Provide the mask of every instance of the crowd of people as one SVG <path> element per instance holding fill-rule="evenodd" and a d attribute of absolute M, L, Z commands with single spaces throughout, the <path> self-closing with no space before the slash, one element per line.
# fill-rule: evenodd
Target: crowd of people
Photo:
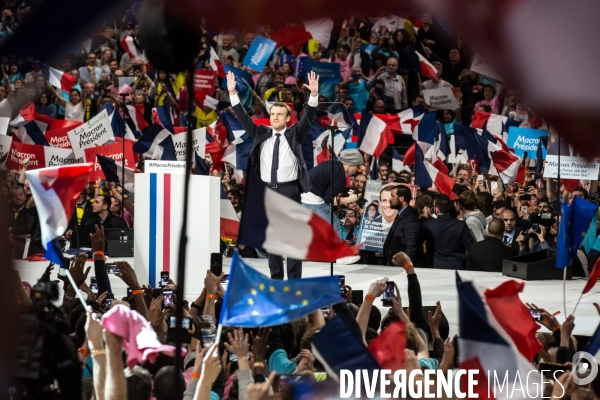
<path fill-rule="evenodd" d="M 279 46 L 262 72 L 243 67 L 243 60 L 257 34 L 269 38 L 270 26 L 252 32 L 216 31 L 203 24 L 202 49 L 196 61 L 198 69 L 211 69 L 211 48 L 223 64 L 242 68 L 253 76 L 252 88 L 240 94 L 233 74 L 217 81 L 213 95 L 219 104 L 198 104 L 193 115 L 184 116 L 198 127 L 209 127 L 225 112 L 232 112 L 254 140 L 249 162 L 266 185 L 328 220 L 333 207 L 335 229 L 350 246 L 361 242 L 361 222 L 380 220 L 388 235 L 379 251 L 361 251 L 360 263 L 392 266 L 405 269 L 409 288 L 404 300 L 397 287 L 389 310 L 380 310 L 374 303 L 387 289 L 387 277 L 374 282 L 361 302 L 352 303 L 351 287 L 346 286 L 342 302 L 332 305 L 327 317 L 319 310 L 285 325 L 257 329 L 225 328 L 217 345 L 206 341 L 205 332 L 215 331 L 226 291 L 221 278 L 208 271 L 201 294 L 193 303 L 185 302 L 184 316 L 191 320 L 183 365 L 174 365 L 169 324 L 174 311 L 173 303 L 166 304 L 163 292 L 138 281 L 132 266 L 118 261 L 119 276 L 131 291 L 126 297 L 115 301 L 105 267 L 105 229 L 133 227 L 135 198 L 117 182 L 91 181 L 77 199 L 77 206 L 61 239 L 64 248 L 79 246 L 79 232 L 94 228 L 91 241 L 97 289 L 92 287 L 85 265 L 87 254 L 77 256 L 69 269 L 76 286 L 60 275 L 65 295 L 53 321 L 53 339 L 62 332 L 68 339 L 60 347 L 70 362 L 65 369 L 41 368 L 41 377 L 10 381 L 13 398 L 156 399 L 207 399 L 322 398 L 339 395 L 339 388 L 312 352 L 312 337 L 337 314 L 350 314 L 366 345 L 397 320 L 406 323 L 406 368 L 450 371 L 457 368 L 454 339 L 439 335 L 443 309 L 438 301 L 435 313 L 424 314 L 418 276 L 419 268 L 501 272 L 503 259 L 556 247 L 560 206 L 574 196 L 599 203 L 597 179 L 570 190 L 534 172 L 526 158 L 523 162 L 527 171 L 525 181 L 505 185 L 499 177 L 482 175 L 460 161 L 450 166 L 455 182 L 452 199 L 433 188 L 416 187 L 414 169 L 393 170 L 389 149 L 375 162 L 372 156 L 356 149 L 342 150 L 339 160 L 329 160 L 315 166 L 302 152 L 308 133 L 315 111 L 339 111 L 325 103 L 341 102 L 353 113 L 393 114 L 424 103 L 422 90 L 443 87 L 457 88 L 459 109 L 438 111 L 437 120 L 452 137 L 455 124 L 469 125 L 476 110 L 507 116 L 530 128 L 533 113 L 518 95 L 495 80 L 469 70 L 474 52 L 456 35 L 451 35 L 426 11 L 418 18 L 405 19 L 393 16 L 351 19 L 332 46 L 306 43 L 301 53 L 312 60 L 340 64 L 340 84 L 319 83 L 318 76 L 297 74 L 293 62 L 281 62 L 288 51 Z M 181 91 L 186 73 L 172 74 L 156 69 L 119 47 L 122 37 L 137 33 L 135 24 L 123 20 L 120 24 L 108 23 L 55 66 L 78 80 L 69 93 L 53 87 L 44 79 L 39 60 L 0 56 L 4 79 L 0 88 L 0 116 L 15 118 L 24 104 L 34 102 L 36 113 L 56 119 L 88 121 L 105 105 L 142 104 L 147 125 L 155 123 L 151 108 L 167 104 L 177 126 L 187 110 Z M 43 252 L 40 222 L 25 174 L 30 160 L 24 160 L 21 170 L 0 169 L 4 212 L 13 259 L 36 258 Z M 553 333 L 537 335 L 544 348 L 531 362 L 534 369 L 542 362 L 569 363 L 579 346 L 572 334 L 575 319 L 571 316 L 562 325 L 544 309 L 540 323 Z M 20 315 L 40 313 L 40 298 L 32 297 L 50 283 L 53 267 L 49 267 L 34 288 L 14 278 Z M 237 214 L 242 217 L 245 187 L 228 164 L 211 172 L 219 177 Z M 283 257 L 239 245 L 243 257 L 268 257 L 272 279 L 284 279 Z M 581 250 L 574 266 L 578 275 L 587 276 L 599 253 Z M 568 394 L 573 397 L 600 398 L 600 381 L 595 380 L 591 391 L 570 384 Z M 418 52 L 432 62 L 438 73 L 437 82 L 420 75 Z M 9 8 L 2 13 L 0 35 L 18 30 L 18 21 Z M 287 279 L 302 278 L 302 261 L 287 258 Z M 135 77 L 130 96 L 121 98 L 115 91 L 123 77 Z M 127 340 L 142 331 L 149 336 L 150 352 Z M 103 317 L 131 327 L 130 337 L 101 323 Z M 379 200 L 366 199 L 368 181 L 379 181 Z M 298 393 L 290 374 L 308 381 L 308 393 Z M 89 312 L 78 301 L 77 290 L 86 293 Z M 56 361 L 56 353 L 41 349 L 36 355 Z M 557 384 L 547 384 L 543 391 L 556 397 Z M 270 118 L 270 127 L 254 125 L 254 119 Z M 141 157 L 137 168 L 142 171 L 145 157 Z M 172 281 L 163 290 L 177 289 Z M 205 163 L 214 168 L 210 154 Z M 292 117 L 300 122 L 286 126 Z M 65 378 L 64 371 L 76 372 Z M 559 379 L 565 383 L 569 372 Z"/>

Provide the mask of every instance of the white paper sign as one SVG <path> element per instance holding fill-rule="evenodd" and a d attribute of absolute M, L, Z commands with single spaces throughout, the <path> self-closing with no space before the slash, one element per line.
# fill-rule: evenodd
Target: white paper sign
<path fill-rule="evenodd" d="M 443 87 L 436 89 L 427 89 L 423 90 L 423 96 L 426 104 L 428 104 L 432 109 L 441 110 L 456 110 L 459 106 L 458 102 L 452 90 L 452 88 L 448 87 Z"/>
<path fill-rule="evenodd" d="M 598 180 L 599 165 L 596 159 L 589 161 L 582 157 L 566 156 L 560 156 L 560 177 L 566 179 L 589 180 Z M 544 178 L 558 178 L 558 155 L 546 155 L 546 164 L 544 168 Z"/>
<path fill-rule="evenodd" d="M 146 160 L 144 164 L 144 173 L 175 174 L 185 174 L 186 168 L 186 163 L 183 161 L 173 161 L 151 160 Z"/>
<path fill-rule="evenodd" d="M 491 65 L 487 63 L 481 58 L 481 54 L 475 53 L 471 66 L 470 70 L 499 81 L 503 82 L 503 78 L 495 71 Z"/>
<path fill-rule="evenodd" d="M 6 117 L 0 117 L 0 134 L 5 135 L 9 134 L 8 133 L 10 118 Z"/>
<path fill-rule="evenodd" d="M 6 161 L 7 155 L 10 151 L 13 139 L 12 136 L 2 135 L 0 135 L 0 165 L 4 165 Z"/>
<path fill-rule="evenodd" d="M 200 128 L 192 131 L 192 143 L 193 147 L 196 152 L 201 158 L 205 158 L 206 134 L 206 128 Z M 186 155 L 186 142 L 187 132 L 183 132 L 172 136 L 174 146 L 176 155 L 178 161 L 185 161 Z"/>
<path fill-rule="evenodd" d="M 84 149 L 97 146 L 101 146 L 111 140 L 114 140 L 114 134 L 111 126 L 110 119 L 106 110 L 104 110 L 89 121 L 78 127 L 68 132 L 68 134 L 74 154 L 77 159 L 85 157 Z"/>
<path fill-rule="evenodd" d="M 64 165 L 68 165 L 77 163 L 77 160 L 74 155 L 71 149 L 58 148 L 45 146 L 44 151 L 46 167 L 52 167 Z"/>

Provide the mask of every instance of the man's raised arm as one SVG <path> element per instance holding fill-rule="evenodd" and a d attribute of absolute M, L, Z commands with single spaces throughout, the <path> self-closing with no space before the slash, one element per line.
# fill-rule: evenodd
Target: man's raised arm
<path fill-rule="evenodd" d="M 314 119 L 316 115 L 316 110 L 318 103 L 318 86 L 319 76 L 315 72 L 311 71 L 308 75 L 308 85 L 304 84 L 303 86 L 310 90 L 310 97 L 308 102 L 308 106 L 305 110 L 305 112 L 301 119 L 298 122 L 298 127 L 297 132 L 299 133 L 301 142 L 304 142 L 309 133 L 311 127 L 311 123 Z"/>
<path fill-rule="evenodd" d="M 227 73 L 227 85 L 231 102 L 232 105 L 236 113 L 238 120 L 247 133 L 254 139 L 258 131 L 258 127 L 248 115 L 241 103 L 236 90 L 236 84 L 235 75 L 231 71 Z"/>

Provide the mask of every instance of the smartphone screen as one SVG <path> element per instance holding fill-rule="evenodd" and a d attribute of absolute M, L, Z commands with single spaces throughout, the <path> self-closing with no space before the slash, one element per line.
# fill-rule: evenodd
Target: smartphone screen
<path fill-rule="evenodd" d="M 127 289 L 127 298 L 131 298 L 132 296 L 132 292 L 133 292 L 131 288 L 129 286 Z"/>
<path fill-rule="evenodd" d="M 320 309 L 324 317 L 329 318 L 331 315 L 331 311 L 330 307 L 324 307 Z"/>
<path fill-rule="evenodd" d="M 106 298 L 105 301 L 105 308 L 107 309 L 111 307 L 112 303 L 114 300 L 114 294 L 112 293 L 108 293 Z"/>
<path fill-rule="evenodd" d="M 160 286 L 162 287 L 167 285 L 168 283 L 169 285 L 169 271 L 161 271 L 160 275 L 161 277 Z"/>
<path fill-rule="evenodd" d="M 229 278 L 229 274 L 224 274 L 222 281 L 221 279 L 221 284 L 226 291 L 228 283 Z"/>
<path fill-rule="evenodd" d="M 106 263 L 105 265 L 105 269 L 107 274 L 116 274 L 120 273 L 118 266 L 114 263 Z"/>
<path fill-rule="evenodd" d="M 202 328 L 201 330 L 201 334 L 202 344 L 203 348 L 207 348 L 211 346 L 215 343 L 216 335 L 216 329 L 212 328 Z"/>
<path fill-rule="evenodd" d="M 536 310 L 530 309 L 530 312 L 535 321 L 538 322 L 542 320 L 541 313 L 541 311 L 540 310 Z"/>
<path fill-rule="evenodd" d="M 339 286 L 341 296 L 342 295 L 344 294 L 345 284 L 345 275 L 340 275 L 338 276 L 339 282 Z"/>
<path fill-rule="evenodd" d="M 97 281 L 95 277 L 91 277 L 90 280 L 90 289 L 92 293 L 97 294 L 98 294 L 98 288 Z"/>
<path fill-rule="evenodd" d="M 498 189 L 498 183 L 493 181 L 490 184 L 491 190 L 494 191 L 492 190 Z"/>
<path fill-rule="evenodd" d="M 162 291 L 163 299 L 163 309 L 168 307 L 169 305 L 173 303 L 173 290 L 171 289 L 165 289 Z"/>
<path fill-rule="evenodd" d="M 182 328 L 188 330 L 190 329 L 190 318 L 184 317 L 182 320 Z M 176 328 L 176 317 L 171 315 L 169 323 L 169 328 L 173 329 Z"/>
<path fill-rule="evenodd" d="M 222 273 L 223 256 L 219 253 L 211 253 L 210 266 L 210 271 L 216 276 L 220 276 Z"/>
<path fill-rule="evenodd" d="M 394 283 L 393 281 L 388 281 L 387 284 L 386 288 L 382 296 L 382 302 L 384 306 L 391 306 L 392 304 L 392 299 L 394 296 L 394 292 L 395 288 Z"/>
<path fill-rule="evenodd" d="M 520 210 L 525 214 L 528 214 L 528 207 L 526 206 L 521 206 Z"/>

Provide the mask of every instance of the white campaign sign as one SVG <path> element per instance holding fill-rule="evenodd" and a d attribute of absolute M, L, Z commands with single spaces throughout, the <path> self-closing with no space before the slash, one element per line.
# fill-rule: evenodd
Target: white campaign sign
<path fill-rule="evenodd" d="M 482 59 L 480 53 L 475 53 L 471 66 L 470 70 L 499 81 L 503 82 L 503 78 L 487 63 Z"/>
<path fill-rule="evenodd" d="M 192 131 L 192 145 L 197 154 L 202 158 L 206 157 L 205 156 L 206 136 L 206 128 L 200 128 Z M 187 132 L 183 132 L 172 136 L 174 146 L 176 155 L 178 161 L 185 161 L 186 155 L 186 140 Z"/>
<path fill-rule="evenodd" d="M 151 160 L 146 160 L 144 163 L 144 172 L 147 173 L 172 174 L 185 174 L 186 169 L 186 165 L 185 161 L 173 161 Z"/>
<path fill-rule="evenodd" d="M 75 157 L 78 159 L 85 157 L 84 149 L 102 145 L 113 139 L 114 141 L 114 135 L 109 117 L 106 110 L 104 110 L 89 121 L 78 127 L 68 132 L 69 137 Z"/>
<path fill-rule="evenodd" d="M 582 157 L 566 156 L 560 156 L 560 177 L 566 179 L 589 180 L 594 180 L 598 179 L 599 165 L 596 159 L 589 161 Z M 546 155 L 546 164 L 544 168 L 544 178 L 558 178 L 558 155 Z"/>
<path fill-rule="evenodd" d="M 68 165 L 77 163 L 77 160 L 74 155 L 72 150 L 68 149 L 52 147 L 44 146 L 44 152 L 46 164 L 46 167 L 52 167 L 64 165 Z"/>
<path fill-rule="evenodd" d="M 4 135 L 0 135 L 0 165 L 4 165 L 6 161 L 5 157 L 10 151 L 13 139 L 12 136 Z"/>
<path fill-rule="evenodd" d="M 459 108 L 458 102 L 451 88 L 449 87 L 442 87 L 437 89 L 427 89 L 423 90 L 423 96 L 426 104 L 428 104 L 432 109 L 443 110 L 455 110 Z"/>

